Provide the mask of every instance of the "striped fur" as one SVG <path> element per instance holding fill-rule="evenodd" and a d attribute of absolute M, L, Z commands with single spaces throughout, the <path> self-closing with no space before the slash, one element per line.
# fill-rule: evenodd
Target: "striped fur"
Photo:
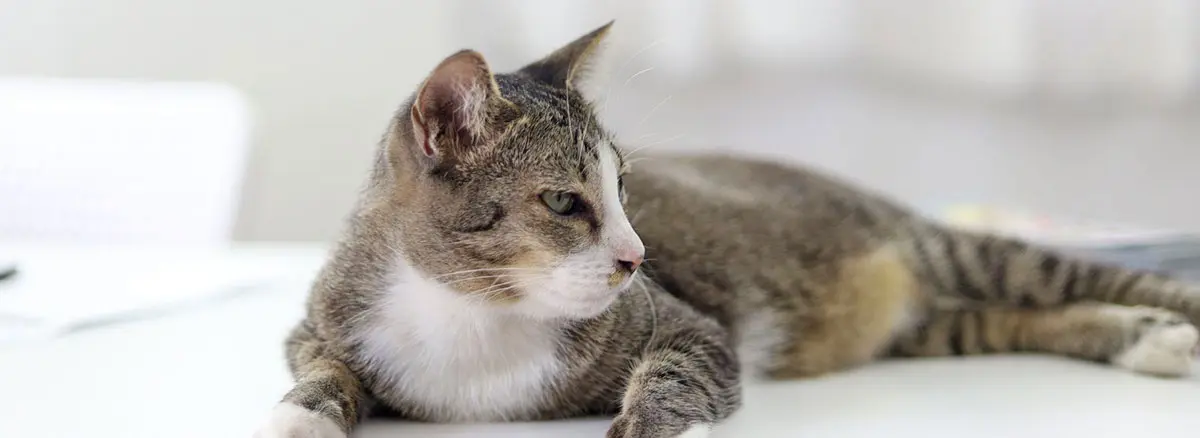
<path fill-rule="evenodd" d="M 978 303 L 995 303 L 1021 307 L 1043 307 L 1088 300 L 1127 305 L 1143 305 L 1170 308 L 1195 317 L 1200 317 L 1200 290 L 1193 286 L 1176 281 L 1159 274 L 1131 270 L 1066 256 L 1016 240 L 989 235 L 941 230 L 933 226 L 926 225 L 915 228 L 912 251 L 917 260 L 915 264 L 935 294 Z"/>
<path fill-rule="evenodd" d="M 655 248 L 654 278 L 685 301 L 735 330 L 767 309 L 774 315 L 786 337 L 768 349 L 776 354 L 763 371 L 777 378 L 805 377 L 858 366 L 885 355 L 914 356 L 979 354 L 1024 351 L 1052 353 L 1113 364 L 1152 374 L 1182 375 L 1189 373 L 1196 321 L 1200 321 L 1200 288 L 1154 273 L 1137 271 L 1073 257 L 1017 239 L 957 230 L 932 222 L 877 194 L 819 172 L 777 163 L 725 156 L 665 155 L 646 158 L 626 180 L 631 194 L 630 208 L 643 219 L 634 224 L 648 247 Z M 1169 366 L 1119 363 L 1127 352 L 1152 344 L 1167 349 Z M 743 194 L 735 204 L 717 187 L 735 187 Z M 706 185 L 696 185 L 687 175 L 705 175 Z"/>
<path fill-rule="evenodd" d="M 701 437 L 739 408 L 742 374 L 781 379 L 808 377 L 866 364 L 879 358 L 1041 352 L 1106 363 L 1148 375 L 1181 376 L 1191 372 L 1200 311 L 1200 289 L 1163 276 L 1072 258 L 1019 240 L 950 229 L 934 223 L 881 196 L 816 171 L 764 161 L 714 155 L 664 155 L 639 157 L 610 153 L 614 139 L 601 128 L 591 104 L 571 87 L 607 26 L 514 74 L 492 76 L 480 55 L 463 51 L 443 63 L 452 84 L 428 100 L 410 100 L 394 121 L 348 229 L 313 286 L 307 315 L 287 340 L 287 355 L 296 383 L 259 432 L 259 438 L 294 437 L 343 438 L 367 415 L 384 415 L 422 421 L 493 421 L 540 420 L 589 415 L 615 415 L 609 438 Z M 570 216 L 549 214 L 537 200 L 545 185 L 571 191 L 589 206 Z M 611 253 L 640 251 L 639 235 L 652 261 L 634 275 L 636 265 L 612 263 Z M 533 288 L 505 276 L 532 270 L 553 270 L 551 287 Z M 478 94 L 471 104 L 504 106 L 501 112 L 461 105 L 463 95 Z M 481 122 L 471 117 L 504 113 Z"/>

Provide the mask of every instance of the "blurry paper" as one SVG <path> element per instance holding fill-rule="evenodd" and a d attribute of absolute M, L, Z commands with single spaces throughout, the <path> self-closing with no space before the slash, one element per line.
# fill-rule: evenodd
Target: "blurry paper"
<path fill-rule="evenodd" d="M 183 311 L 259 289 L 280 277 L 281 270 L 220 256 L 221 252 L 191 254 L 180 251 L 142 251 L 111 249 L 60 249 L 12 253 L 20 265 L 21 274 L 0 284 L 0 340 L 33 336 L 52 336 L 88 328 Z"/>
<path fill-rule="evenodd" d="M 1067 219 L 1015 209 L 1009 209 L 983 205 L 957 205 L 946 210 L 942 217 L 949 224 L 963 228 L 1014 236 L 1049 245 L 1079 248 L 1107 248 L 1168 243 L 1190 238 L 1183 233 L 1169 230 L 1129 226 L 1093 221 Z"/>

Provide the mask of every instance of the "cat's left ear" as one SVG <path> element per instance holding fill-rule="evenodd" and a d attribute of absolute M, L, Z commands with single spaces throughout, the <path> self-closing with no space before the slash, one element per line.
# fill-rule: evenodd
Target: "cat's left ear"
<path fill-rule="evenodd" d="M 586 73 L 591 63 L 595 61 L 599 47 L 604 40 L 614 22 L 610 22 L 558 49 L 544 58 L 522 68 L 517 72 L 557 88 L 574 88 Z"/>

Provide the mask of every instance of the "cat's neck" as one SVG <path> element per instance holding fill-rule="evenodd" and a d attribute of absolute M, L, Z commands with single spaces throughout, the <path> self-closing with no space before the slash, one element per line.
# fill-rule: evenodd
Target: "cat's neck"
<path fill-rule="evenodd" d="M 401 264 L 390 286 L 378 304 L 376 323 L 393 330 L 404 332 L 413 342 L 438 345 L 445 341 L 471 344 L 496 342 L 500 338 L 511 336 L 557 337 L 566 323 L 562 321 L 534 319 L 509 312 L 495 303 L 484 302 L 477 298 L 455 290 L 442 283 L 432 279 L 408 264 Z"/>
<path fill-rule="evenodd" d="M 536 410 L 547 389 L 565 370 L 559 350 L 563 343 L 563 331 L 557 322 L 535 320 L 501 311 L 484 303 L 474 303 L 467 297 L 404 266 L 381 301 L 376 304 L 373 315 L 359 329 L 357 341 L 361 358 L 374 374 L 391 385 L 401 395 L 392 395 L 427 408 L 440 421 L 497 421 L 509 418 L 524 418 Z"/>

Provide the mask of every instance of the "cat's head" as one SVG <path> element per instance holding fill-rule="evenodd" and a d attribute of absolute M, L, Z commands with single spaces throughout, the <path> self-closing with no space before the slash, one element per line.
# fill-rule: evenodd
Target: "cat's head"
<path fill-rule="evenodd" d="M 465 299 L 535 318 L 584 318 L 600 314 L 632 280 L 643 259 L 644 246 L 625 215 L 622 176 L 628 168 L 612 137 L 599 122 L 593 106 L 576 88 L 608 29 L 608 24 L 564 46 L 548 56 L 511 74 L 494 74 L 481 54 L 466 49 L 445 59 L 430 74 L 396 117 L 382 158 L 390 172 L 376 172 L 374 185 L 389 186 L 386 208 L 394 209 L 405 259 L 425 277 L 449 287 Z"/>

